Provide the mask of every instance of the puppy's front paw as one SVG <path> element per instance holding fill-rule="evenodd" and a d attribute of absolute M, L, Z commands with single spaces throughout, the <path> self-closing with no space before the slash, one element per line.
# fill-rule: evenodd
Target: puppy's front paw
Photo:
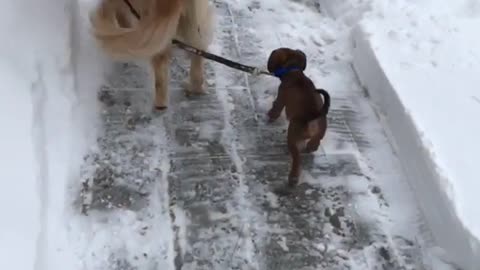
<path fill-rule="evenodd" d="M 291 188 L 293 188 L 298 185 L 299 181 L 299 177 L 297 176 L 289 176 L 288 182 L 288 186 Z"/>
<path fill-rule="evenodd" d="M 283 184 L 282 186 L 279 186 L 274 189 L 274 193 L 278 195 L 279 196 L 288 196 L 292 194 L 293 194 L 294 190 L 293 188 L 287 185 Z"/>
<path fill-rule="evenodd" d="M 268 119 L 268 120 L 270 123 L 275 121 L 276 120 L 280 117 L 280 114 L 275 111 L 272 109 L 267 113 Z"/>

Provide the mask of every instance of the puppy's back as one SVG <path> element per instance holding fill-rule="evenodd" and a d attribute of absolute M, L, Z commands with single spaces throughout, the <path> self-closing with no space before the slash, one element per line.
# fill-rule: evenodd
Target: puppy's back
<path fill-rule="evenodd" d="M 317 93 L 316 88 L 313 82 L 304 74 L 299 72 L 298 74 L 292 75 L 290 79 L 283 83 L 288 93 L 286 103 L 287 101 L 287 110 L 287 114 L 290 113 L 292 119 L 294 118 L 299 121 L 306 122 L 313 120 L 317 117 L 323 106 L 323 100 L 320 94 Z"/>

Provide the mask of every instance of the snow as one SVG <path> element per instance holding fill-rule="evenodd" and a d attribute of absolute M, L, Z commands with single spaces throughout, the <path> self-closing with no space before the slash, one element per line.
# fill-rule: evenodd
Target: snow
<path fill-rule="evenodd" d="M 84 27 L 78 26 L 80 16 L 85 11 L 85 6 L 69 1 L 53 1 L 24 0 L 6 2 L 0 12 L 0 34 L 3 38 L 0 47 L 1 108 L 0 121 L 3 127 L 0 136 L 0 148 L 2 152 L 0 175 L 5 185 L 1 194 L 0 209 L 2 220 L 0 224 L 0 269 L 76 269 L 77 260 L 69 237 L 73 235 L 69 227 L 72 199 L 69 188 L 74 185 L 85 153 L 95 138 L 96 91 L 102 79 L 103 65 Z"/>
<path fill-rule="evenodd" d="M 2 221 L 0 235 L 1 242 L 5 244 L 0 245 L 0 268 L 8 269 L 15 265 L 19 269 L 30 269 L 35 260 L 36 246 L 36 240 L 40 225 L 38 217 L 40 210 L 40 200 L 36 188 L 35 173 L 37 169 L 34 153 L 35 149 L 31 136 L 33 121 L 33 113 L 29 91 L 30 85 L 20 76 L 10 69 L 4 67 L 6 63 L 2 61 L 0 71 L 0 80 L 7 86 L 16 87 L 18 91 L 25 90 L 15 95 L 6 95 L 2 93 L 0 105 L 5 112 L 10 112 L 0 114 L 0 118 L 3 128 L 2 140 L 0 142 L 0 149 L 5 156 L 2 160 L 0 173 L 2 181 L 11 182 L 0 198 L 0 211 L 2 215 Z M 29 199 L 23 200 L 19 199 L 22 197 Z M 11 207 L 14 201 L 16 206 Z"/>
<path fill-rule="evenodd" d="M 287 2 L 266 1 L 261 3 L 266 10 L 276 13 L 274 17 L 258 11 L 258 18 L 270 17 L 257 25 L 254 31 L 263 37 L 262 44 L 262 52 L 268 52 L 279 46 L 286 46 L 294 48 L 300 48 L 306 52 L 309 57 L 306 73 L 316 82 L 329 91 L 334 97 L 353 96 L 361 93 L 355 78 L 350 69 L 350 62 L 352 58 L 350 42 L 351 28 L 372 6 L 363 1 L 335 1 L 321 1 L 320 6 L 325 7 L 330 16 L 318 16 L 316 12 L 295 3 Z M 390 210 L 388 214 L 392 220 L 386 221 L 377 216 L 385 216 L 384 209 L 378 206 L 376 200 L 363 194 L 368 194 L 372 183 L 360 181 L 357 177 L 337 177 L 329 178 L 313 176 L 306 172 L 303 181 L 310 184 L 335 187 L 338 183 L 339 179 L 348 186 L 349 191 L 360 196 L 350 205 L 355 209 L 354 213 L 370 227 L 378 227 L 393 234 L 411 235 L 415 230 L 416 222 L 411 220 L 418 219 L 409 207 L 414 197 L 407 195 L 411 192 L 408 186 L 402 186 L 403 176 L 400 172 L 393 173 L 397 166 L 389 157 L 391 155 L 387 141 L 382 139 L 383 131 L 376 125 L 366 120 L 369 131 L 369 138 L 375 146 L 375 151 L 368 153 L 358 153 L 359 146 L 354 144 L 340 147 L 331 143 L 341 140 L 336 134 L 330 131 L 323 142 L 323 151 L 316 155 L 316 162 L 320 167 L 329 161 L 329 155 L 335 153 L 356 153 L 357 160 L 363 171 L 367 171 L 378 180 L 385 179 L 378 184 L 388 197 Z M 441 261 L 433 251 L 429 250 L 423 254 L 425 263 L 435 269 L 451 269 Z M 267 109 L 271 103 L 273 94 L 269 91 L 276 86 L 265 83 L 259 89 L 266 89 L 262 96 L 271 98 L 262 99 L 259 105 Z M 359 101 L 357 110 L 363 112 L 359 117 L 367 117 L 370 108 L 363 107 Z M 302 16 L 295 16 L 295 23 L 282 19 L 292 17 L 292 11 Z M 434 245 L 417 238 L 425 246 Z M 372 248 L 369 256 L 374 257 L 376 249 Z M 374 170 L 369 164 L 372 160 L 376 161 Z M 403 225 L 407 223 L 413 224 L 407 230 Z M 336 107 L 344 105 L 335 100 Z M 363 269 L 361 265 L 357 265 L 358 269 Z M 387 241 L 395 242 L 395 238 Z M 375 264 L 371 262 L 370 267 Z"/>
<path fill-rule="evenodd" d="M 480 263 L 480 210 L 474 206 L 478 204 L 478 191 L 480 187 L 476 157 L 480 149 L 478 141 L 480 129 L 474 117 L 480 113 L 479 95 L 477 86 L 480 81 L 477 72 L 480 68 L 480 39 L 477 34 L 479 23 L 478 1 L 420 1 L 416 3 L 389 2 L 387 6 L 379 5 L 361 21 L 354 34 L 355 50 L 354 66 L 360 79 L 381 111 L 385 126 L 389 128 L 390 136 L 403 163 L 424 213 L 431 226 L 435 239 L 451 259 L 466 269 L 475 269 Z"/>
<path fill-rule="evenodd" d="M 334 99 L 332 125 L 320 150 L 313 158 L 314 170 L 304 172 L 302 183 L 310 187 L 298 199 L 298 209 L 288 209 L 289 202 L 273 193 L 271 184 L 257 178 L 279 178 L 287 160 L 264 160 L 279 154 L 269 149 L 253 148 L 278 138 L 270 130 L 280 134 L 284 121 L 273 125 L 257 124 L 253 131 L 249 121 L 263 121 L 262 113 L 268 110 L 279 82 L 275 79 L 250 77 L 219 65 L 213 67 L 215 78 L 206 78 L 211 88 L 204 104 L 195 99 L 182 101 L 162 118 L 151 114 L 150 74 L 136 73 L 124 65 L 106 83 L 104 75 L 111 67 L 89 35 L 87 14 L 97 0 L 19 0 L 5 2 L 0 11 L 0 34 L 4 38 L 0 46 L 0 121 L 3 127 L 0 136 L 0 178 L 6 183 L 0 195 L 0 269 L 38 270 L 155 269 L 176 269 L 177 257 L 206 258 L 222 269 L 229 265 L 257 269 L 272 262 L 263 248 L 295 254 L 311 245 L 304 232 L 321 234 L 314 244 L 325 258 L 335 257 L 331 263 L 361 269 L 384 266 L 377 253 L 380 247 L 389 247 L 398 266 L 428 266 L 434 270 L 453 269 L 444 262 L 450 260 L 468 268 L 479 264 L 478 242 L 469 235 L 480 236 L 479 210 L 472 207 L 479 184 L 474 181 L 474 156 L 479 129 L 461 133 L 476 122 L 466 117 L 480 113 L 480 98 L 473 87 L 479 83 L 473 72 L 479 68 L 479 40 L 472 33 L 479 22 L 480 4 L 475 0 L 455 2 L 426 0 L 413 4 L 398 1 L 356 0 L 289 1 L 285 0 L 259 1 L 239 0 L 222 1 L 218 10 L 226 26 L 218 25 L 218 36 L 209 50 L 251 64 L 264 65 L 270 51 L 281 46 L 300 48 L 309 55 L 307 73 L 320 86 L 330 91 Z M 81 180 L 92 179 L 102 166 L 109 168 L 107 179 L 115 182 L 110 196 L 127 196 L 130 207 L 115 205 L 113 199 L 81 215 L 76 199 L 83 193 Z M 101 111 L 96 92 L 103 83 L 118 93 L 132 92 L 131 105 L 115 104 Z M 189 189 L 189 180 L 204 184 L 211 193 L 225 208 L 198 208 L 199 214 L 182 204 L 188 198 L 200 204 L 214 199 L 200 197 L 202 190 Z M 422 231 L 423 221 L 417 212 L 415 200 L 383 132 L 388 132 L 409 178 L 422 180 L 411 183 L 430 225 Z M 325 208 L 332 215 L 342 215 L 363 233 L 339 236 L 334 225 L 321 220 Z M 366 100 L 351 68 L 352 59 L 362 83 L 368 88 L 373 99 L 382 110 L 380 124 Z M 132 132 L 118 118 L 135 117 L 149 116 L 152 123 Z M 184 141 L 192 146 L 178 145 L 177 136 L 188 129 L 200 142 Z M 98 205 L 98 193 L 84 193 L 82 203 Z M 203 168 L 192 163 L 190 154 L 203 163 L 216 154 L 215 161 Z M 145 192 L 147 199 L 132 200 L 130 188 L 136 192 Z M 440 248 L 426 240 L 431 228 Z M 296 228 L 292 216 L 301 216 L 304 228 Z M 197 110 L 187 122 L 181 114 L 188 114 L 194 105 Z M 178 88 L 172 87 L 173 102 L 178 101 Z M 358 241 L 359 247 L 350 251 L 349 241 Z M 430 103 L 435 95 L 435 110 L 424 105 Z M 198 263 L 193 259 L 184 265 L 194 267 Z M 313 199 L 321 188 L 329 191 Z M 369 243 L 359 243 L 362 236 L 369 237 Z M 355 117 L 346 115 L 352 106 Z M 207 242 L 223 236 L 227 240 Z M 211 181 L 210 170 L 218 175 Z M 352 52 L 352 32 L 356 47 Z M 198 124 L 201 115 L 208 119 Z M 406 255 L 418 250 L 422 254 Z M 192 166 L 191 172 L 181 166 Z M 303 210 L 303 203 L 312 204 Z"/>

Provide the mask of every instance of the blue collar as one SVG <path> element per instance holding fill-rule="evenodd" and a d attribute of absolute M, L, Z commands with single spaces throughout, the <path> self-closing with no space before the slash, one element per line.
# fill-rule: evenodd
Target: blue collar
<path fill-rule="evenodd" d="M 297 67 L 289 67 L 283 68 L 283 67 L 278 69 L 273 72 L 274 76 L 281 78 L 286 74 L 293 71 L 301 71 L 301 69 Z"/>

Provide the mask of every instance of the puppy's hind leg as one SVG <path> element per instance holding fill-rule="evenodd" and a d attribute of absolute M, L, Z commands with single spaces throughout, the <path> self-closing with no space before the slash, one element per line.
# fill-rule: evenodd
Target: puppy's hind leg
<path fill-rule="evenodd" d="M 291 122 L 288 127 L 287 141 L 289 153 L 290 153 L 292 160 L 291 168 L 288 179 L 288 184 L 291 188 L 298 184 L 300 175 L 301 167 L 301 158 L 300 151 L 298 147 L 298 142 L 301 141 L 302 129 L 302 125 L 298 123 Z"/>
<path fill-rule="evenodd" d="M 322 136 L 316 135 L 311 138 L 310 139 L 307 143 L 305 149 L 305 153 L 312 153 L 317 151 L 320 145 L 321 137 Z"/>
<path fill-rule="evenodd" d="M 318 125 L 315 129 L 314 135 L 311 137 L 306 146 L 305 151 L 307 153 L 312 153 L 317 151 L 320 145 L 321 141 L 324 137 L 326 132 L 327 124 L 325 116 L 324 118 L 317 119 L 316 125 Z"/>
<path fill-rule="evenodd" d="M 169 67 L 170 53 L 171 52 L 168 51 L 155 55 L 152 60 L 152 66 L 154 71 L 155 81 L 155 94 L 154 105 L 157 110 L 165 110 L 168 106 L 168 95 L 169 73 Z"/>

